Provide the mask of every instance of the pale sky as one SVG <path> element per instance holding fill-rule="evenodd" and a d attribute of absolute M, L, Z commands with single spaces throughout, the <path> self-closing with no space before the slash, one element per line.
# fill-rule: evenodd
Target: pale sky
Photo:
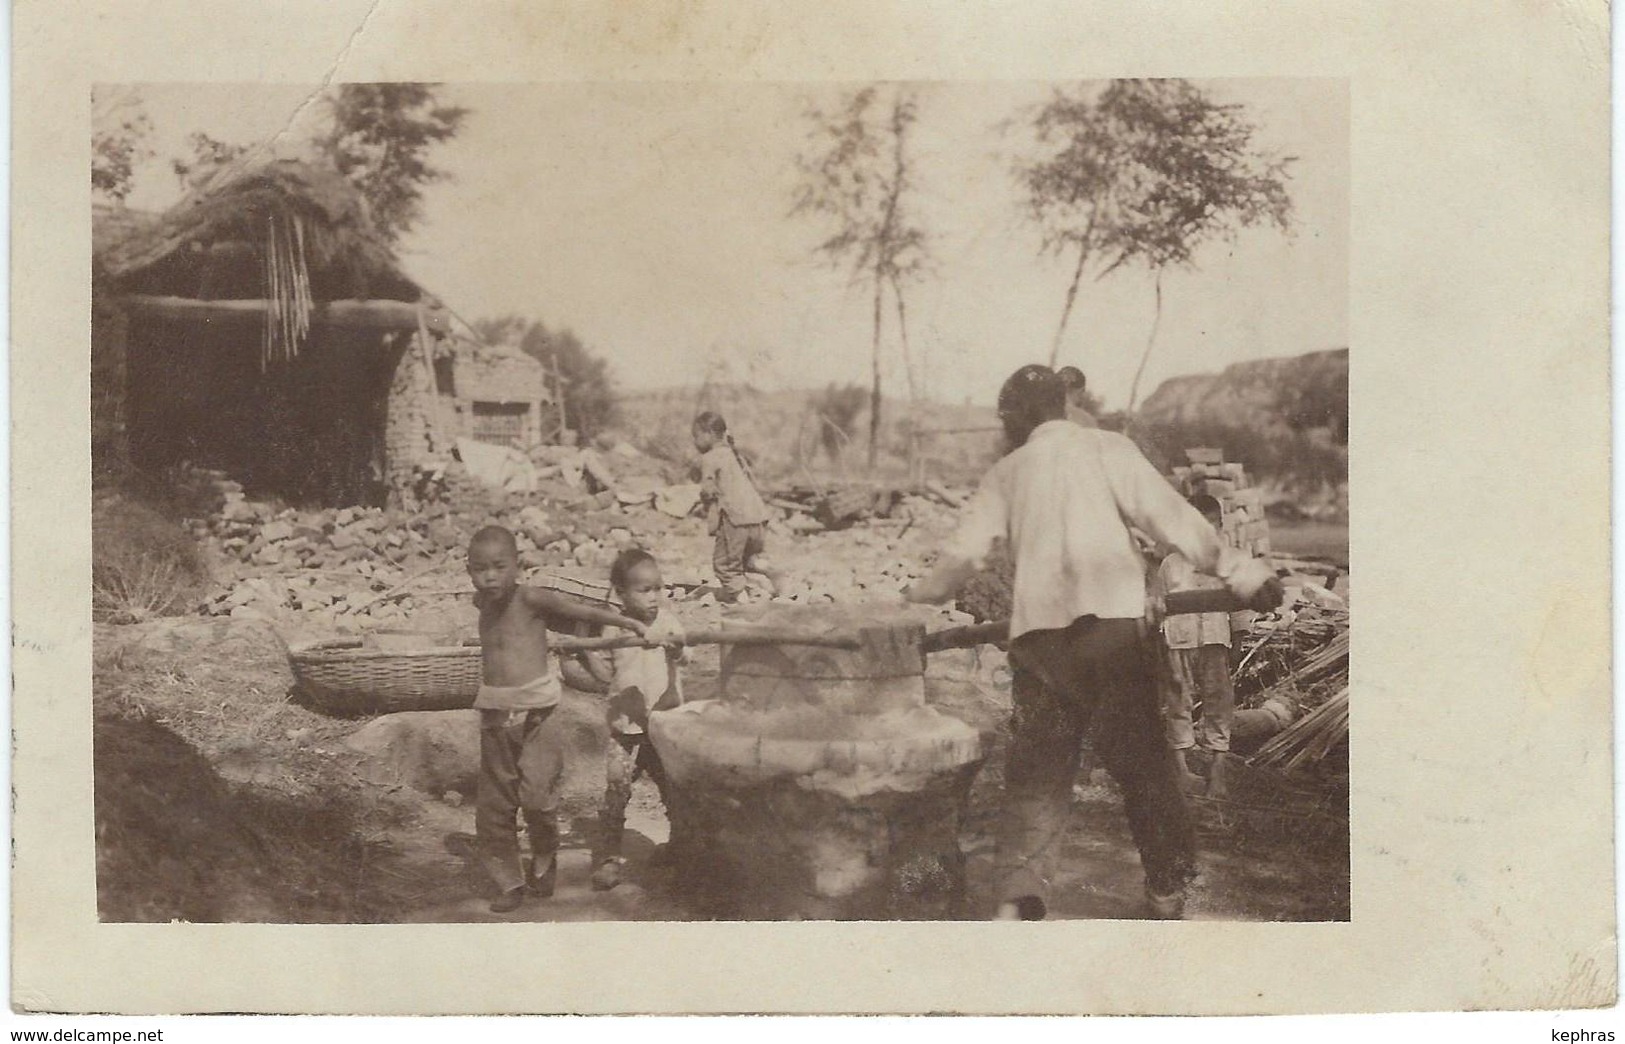
<path fill-rule="evenodd" d="M 807 105 L 833 103 L 838 84 L 616 84 L 448 85 L 444 98 L 473 110 L 462 132 L 432 158 L 454 178 L 427 189 L 425 219 L 404 243 L 404 265 L 412 275 L 466 319 L 516 313 L 572 329 L 606 357 L 623 386 L 636 389 L 697 383 L 708 369 L 769 388 L 869 380 L 872 297 L 810 259 L 823 228 L 788 215 Z M 942 401 L 991 403 L 1000 382 L 1015 366 L 1046 359 L 1070 274 L 1070 262 L 1037 255 L 1038 236 L 1022 215 L 1009 169 L 1018 140 L 999 133 L 998 124 L 1048 96 L 1044 83 L 919 83 L 917 212 L 933 237 L 935 270 L 908 291 L 910 334 L 927 394 Z M 1166 376 L 1217 370 L 1233 362 L 1348 345 L 1349 117 L 1346 84 L 1337 80 L 1198 80 L 1221 99 L 1245 104 L 1261 127 L 1262 144 L 1298 157 L 1289 187 L 1298 214 L 1295 236 L 1262 229 L 1199 253 L 1197 270 L 1165 275 L 1163 324 L 1140 393 L 1142 400 Z M 311 89 L 255 85 L 145 85 L 138 89 L 154 125 L 155 159 L 139 168 L 131 205 L 160 208 L 179 197 L 168 159 L 185 154 L 185 137 L 195 130 L 238 143 L 269 138 L 288 127 Z M 1080 366 L 1109 405 L 1123 406 L 1153 319 L 1152 278 L 1141 270 L 1123 270 L 1081 289 L 1061 358 Z M 905 394 L 892 316 L 887 317 L 885 378 L 888 394 Z M 308 109 L 292 123 L 294 138 L 314 114 Z"/>

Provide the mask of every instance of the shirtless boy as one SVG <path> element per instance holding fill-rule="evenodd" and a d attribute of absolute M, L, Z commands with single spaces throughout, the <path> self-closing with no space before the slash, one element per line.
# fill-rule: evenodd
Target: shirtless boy
<path fill-rule="evenodd" d="M 643 637 L 647 628 L 640 621 L 542 589 L 520 585 L 517 546 L 510 530 L 491 525 L 476 532 L 468 548 L 468 572 L 476 591 L 483 664 L 482 681 L 474 706 L 480 711 L 481 762 L 476 813 L 476 836 L 482 862 L 499 893 L 489 909 L 500 914 L 518 909 L 528 892 L 541 898 L 553 895 L 556 877 L 557 811 L 565 758 L 564 724 L 556 712 L 562 686 L 549 658 L 546 633 L 548 618 L 572 619 L 619 627 Z M 533 856 L 527 877 L 520 860 L 516 818 L 522 812 Z"/>

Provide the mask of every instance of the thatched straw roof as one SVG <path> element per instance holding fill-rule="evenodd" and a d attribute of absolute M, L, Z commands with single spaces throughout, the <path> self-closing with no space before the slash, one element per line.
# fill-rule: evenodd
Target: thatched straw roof
<path fill-rule="evenodd" d="M 352 299 L 420 300 L 422 292 L 400 268 L 392 248 L 378 232 L 358 191 L 340 175 L 312 164 L 284 158 L 229 175 L 156 216 L 120 207 L 100 207 L 93 212 L 93 244 L 96 266 L 122 292 L 200 298 L 253 298 L 270 296 L 267 280 L 268 257 L 297 230 L 302 276 L 308 271 L 308 297 L 315 302 Z"/>

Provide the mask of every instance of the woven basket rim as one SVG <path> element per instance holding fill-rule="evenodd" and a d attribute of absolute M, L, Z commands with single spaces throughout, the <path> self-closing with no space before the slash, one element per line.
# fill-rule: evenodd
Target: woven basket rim
<path fill-rule="evenodd" d="M 409 660 L 439 658 L 449 659 L 477 657 L 483 652 L 480 646 L 438 646 L 408 652 L 360 648 L 350 645 L 356 639 L 326 639 L 289 646 L 290 659 L 301 662 L 323 663 L 370 660 Z"/>

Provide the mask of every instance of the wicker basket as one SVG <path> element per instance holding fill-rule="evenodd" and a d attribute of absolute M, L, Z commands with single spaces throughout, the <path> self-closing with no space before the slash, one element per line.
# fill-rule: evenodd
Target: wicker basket
<path fill-rule="evenodd" d="M 362 638 L 344 638 L 305 643 L 287 650 L 297 686 L 314 709 L 337 716 L 355 716 L 403 711 L 463 709 L 473 706 L 482 677 L 481 649 L 477 645 L 462 646 L 435 644 L 445 639 L 425 634 L 422 648 L 401 648 L 403 638 L 409 646 L 411 633 L 379 631 L 374 634 L 391 637 L 392 649 L 369 648 Z M 606 606 L 619 608 L 609 585 L 569 574 L 539 571 L 526 578 L 529 583 Z"/>
<path fill-rule="evenodd" d="M 361 639 L 350 638 L 311 642 L 289 648 L 289 657 L 298 687 L 314 708 L 336 716 L 350 716 L 414 710 L 446 710 L 472 707 L 481 682 L 481 650 L 478 646 L 429 648 L 412 652 L 386 651 L 364 648 Z"/>

